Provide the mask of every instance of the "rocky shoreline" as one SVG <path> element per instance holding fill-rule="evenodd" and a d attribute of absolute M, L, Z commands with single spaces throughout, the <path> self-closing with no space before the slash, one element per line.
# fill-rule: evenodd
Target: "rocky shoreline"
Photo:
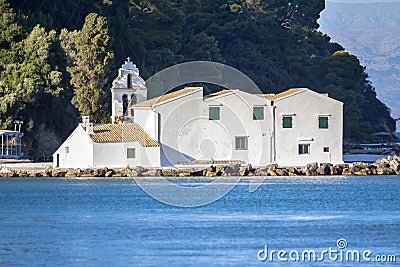
<path fill-rule="evenodd" d="M 254 168 L 250 165 L 242 166 L 239 164 L 231 165 L 209 166 L 205 168 L 165 168 L 147 169 L 139 166 L 135 168 L 113 169 L 108 168 L 82 169 L 60 169 L 49 166 L 41 169 L 27 169 L 7 166 L 0 166 L 0 177 L 76 177 L 195 177 L 201 176 L 206 177 L 229 176 L 318 176 L 341 175 L 345 176 L 356 175 L 362 176 L 371 175 L 400 175 L 400 157 L 396 156 L 380 159 L 373 163 L 356 162 L 351 164 L 339 164 L 337 165 L 312 163 L 302 167 L 283 167 L 273 164 L 263 167 Z"/>

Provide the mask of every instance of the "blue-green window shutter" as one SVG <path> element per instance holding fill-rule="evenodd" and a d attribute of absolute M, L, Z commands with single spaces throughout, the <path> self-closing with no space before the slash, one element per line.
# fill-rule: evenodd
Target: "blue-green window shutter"
<path fill-rule="evenodd" d="M 209 107 L 209 120 L 220 120 L 220 107 Z"/>
<path fill-rule="evenodd" d="M 283 124 L 283 128 L 292 128 L 292 116 L 283 116 L 282 122 Z"/>
<path fill-rule="evenodd" d="M 328 117 L 319 117 L 319 128 L 322 129 L 328 129 L 329 126 L 328 123 L 329 120 Z"/>
<path fill-rule="evenodd" d="M 264 108 L 262 107 L 253 107 L 253 120 L 264 120 Z"/>

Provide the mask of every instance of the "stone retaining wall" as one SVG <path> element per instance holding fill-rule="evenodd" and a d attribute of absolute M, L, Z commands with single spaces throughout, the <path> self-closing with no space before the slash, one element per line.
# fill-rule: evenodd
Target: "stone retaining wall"
<path fill-rule="evenodd" d="M 331 175 L 400 175 L 400 158 L 395 155 L 394 157 L 382 158 L 371 164 L 360 162 L 349 164 L 343 164 L 337 165 L 312 163 L 302 167 L 283 167 L 273 164 L 264 167 L 254 168 L 250 165 L 242 166 L 240 164 L 215 166 L 212 165 L 205 168 L 170 168 L 148 169 L 139 166 L 135 168 L 115 169 L 104 168 L 94 169 L 55 169 L 50 166 L 40 169 L 33 169 L 29 170 L 17 167 L 5 166 L 0 166 L 0 177 L 161 177 L 180 177 L 203 176 L 207 177 L 226 176 L 308 176 Z"/>

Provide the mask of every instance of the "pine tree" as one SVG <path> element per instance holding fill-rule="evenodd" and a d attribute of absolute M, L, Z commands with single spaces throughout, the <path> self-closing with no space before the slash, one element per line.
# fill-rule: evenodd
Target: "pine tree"
<path fill-rule="evenodd" d="M 93 120 L 98 122 L 106 113 L 108 98 L 107 92 L 109 81 L 109 76 L 114 55 L 110 50 L 111 42 L 111 38 L 108 33 L 108 24 L 106 18 L 94 13 L 92 13 L 86 16 L 85 22 L 81 30 L 69 32 L 65 29 L 62 30 L 60 36 L 61 43 L 71 64 L 67 69 L 71 76 L 70 82 L 74 90 L 74 95 L 72 102 L 82 115 L 89 115 Z"/>

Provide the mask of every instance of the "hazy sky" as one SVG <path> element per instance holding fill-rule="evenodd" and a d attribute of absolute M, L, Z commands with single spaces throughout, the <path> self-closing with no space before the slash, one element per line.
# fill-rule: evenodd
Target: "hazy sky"
<path fill-rule="evenodd" d="M 400 2 L 400 0 L 325 0 L 328 2 L 333 2 L 350 3 L 367 3 L 384 2 Z"/>

